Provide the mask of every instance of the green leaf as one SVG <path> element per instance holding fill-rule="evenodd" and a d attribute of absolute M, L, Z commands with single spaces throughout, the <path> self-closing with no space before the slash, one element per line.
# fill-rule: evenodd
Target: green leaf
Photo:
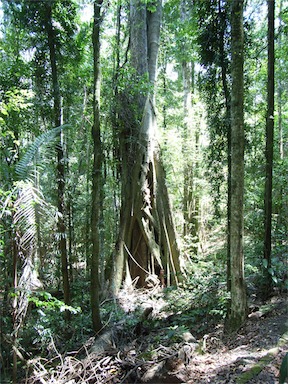
<path fill-rule="evenodd" d="M 280 373 L 279 384 L 284 384 L 286 380 L 288 377 L 288 352 L 287 352 L 282 361 L 280 369 Z"/>
<path fill-rule="evenodd" d="M 37 152 L 42 145 L 47 145 L 57 137 L 63 129 L 72 127 L 68 124 L 66 124 L 54 128 L 42 134 L 36 138 L 20 161 L 18 163 L 16 167 L 16 172 L 20 179 L 24 180 L 28 178 L 30 174 L 29 166 L 30 166 Z"/>
<path fill-rule="evenodd" d="M 28 180 L 24 181 L 20 181 L 15 183 L 15 192 L 18 194 L 14 203 L 14 211 L 13 222 L 17 227 L 20 234 L 20 242 L 22 247 L 26 249 L 35 244 L 37 236 L 37 226 L 35 206 L 36 204 L 40 207 L 45 207 L 45 202 L 41 195 L 40 191 L 32 185 L 34 184 Z"/>

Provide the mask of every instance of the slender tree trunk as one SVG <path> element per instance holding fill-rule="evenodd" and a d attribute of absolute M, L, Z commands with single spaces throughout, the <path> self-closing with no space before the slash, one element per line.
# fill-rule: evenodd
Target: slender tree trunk
<path fill-rule="evenodd" d="M 86 276 L 89 280 L 90 276 L 91 266 L 91 207 L 90 200 L 86 202 L 85 217 L 85 233 L 84 237 L 85 241 L 85 251 L 86 271 Z M 89 129 L 89 139 L 87 136 L 87 141 L 86 156 L 88 163 L 87 169 L 86 172 L 86 193 L 88 197 L 90 193 L 90 185 L 91 175 L 90 177 L 91 170 L 89 164 L 91 155 L 91 151 L 90 136 L 91 134 Z"/>
<path fill-rule="evenodd" d="M 73 266 L 76 261 L 74 258 L 74 252 L 73 247 L 74 241 L 73 220 L 73 198 L 71 195 L 68 197 L 67 206 L 68 226 L 68 253 L 69 273 L 69 281 L 73 284 L 74 279 L 73 272 Z"/>
<path fill-rule="evenodd" d="M 100 283 L 99 282 L 99 266 L 100 244 L 100 214 L 103 184 L 102 169 L 102 148 L 100 126 L 100 108 L 99 104 L 100 82 L 100 36 L 101 14 L 101 7 L 104 0 L 95 0 L 94 5 L 93 42 L 94 77 L 93 98 L 93 125 L 92 129 L 93 147 L 93 155 L 94 157 L 92 175 L 92 196 L 91 227 L 92 245 L 91 268 L 91 299 L 92 319 L 93 329 L 97 334 L 101 329 L 102 327 L 100 315 L 99 296 Z"/>
<path fill-rule="evenodd" d="M 226 18 L 226 14 L 222 7 L 222 1 L 218 0 L 218 9 L 220 21 L 220 29 L 219 33 L 220 37 L 219 42 L 220 55 L 221 75 L 226 110 L 225 117 L 225 122 L 227 133 L 227 163 L 228 167 L 227 184 L 227 290 L 230 291 L 231 287 L 231 276 L 230 253 L 230 235 L 231 213 L 230 211 L 231 207 L 231 97 L 227 79 L 228 73 L 228 60 L 227 55 L 225 52 L 225 42 Z"/>
<path fill-rule="evenodd" d="M 193 168 L 187 158 L 188 154 L 188 149 L 190 145 L 190 137 L 188 140 L 188 136 L 190 132 L 191 120 L 190 121 L 191 115 L 192 104 L 191 95 L 191 79 L 190 66 L 185 57 L 184 57 L 181 64 L 182 66 L 182 73 L 183 95 L 183 131 L 182 148 L 183 158 L 188 160 L 184 164 L 184 168 L 183 172 L 184 174 L 183 197 L 182 204 L 183 202 L 183 217 L 184 221 L 183 226 L 183 236 L 185 237 L 190 234 L 191 226 L 191 219 L 192 204 L 190 203 L 192 195 L 193 185 Z M 184 23 L 187 18 L 187 10 L 185 1 L 181 0 L 180 3 L 180 20 L 182 24 Z M 180 49 L 185 51 L 186 47 L 185 40 L 184 43 L 180 44 Z M 195 251 L 194 246 L 192 251 Z"/>
<path fill-rule="evenodd" d="M 84 228 L 85 234 L 84 232 L 85 256 L 86 267 L 85 271 L 87 279 L 91 278 L 90 277 L 90 262 L 91 250 L 90 252 L 91 246 L 91 213 L 90 215 L 91 209 L 91 204 L 87 200 L 85 208 L 85 223 Z M 85 137 L 83 140 L 83 153 L 85 149 L 85 154 L 87 165 L 85 171 L 86 175 L 85 186 L 86 195 L 89 196 L 90 192 L 90 186 L 91 170 L 89 164 L 90 164 L 91 150 L 91 145 L 90 141 L 91 137 L 91 131 L 87 129 L 87 133 L 85 133 Z M 85 116 L 87 105 L 87 90 L 84 86 L 84 92 L 81 128 L 84 132 L 86 124 Z"/>
<path fill-rule="evenodd" d="M 32 260 L 32 261 L 34 265 L 38 263 L 39 263 L 38 268 L 39 277 L 40 281 L 43 281 L 44 273 L 45 256 L 45 252 L 42 239 L 41 230 L 41 215 L 39 209 L 39 204 L 35 204 L 35 210 L 36 230 L 36 234 L 37 242 L 35 258 L 38 258 L 38 260 Z M 39 173 L 35 171 L 35 180 L 34 182 L 37 189 L 39 189 Z M 38 162 L 38 155 L 35 160 L 35 164 L 39 163 Z M 35 169 L 36 171 L 36 167 L 35 165 Z"/>
<path fill-rule="evenodd" d="M 264 200 L 264 228 L 265 232 L 264 237 L 264 255 L 265 265 L 264 274 L 265 278 L 264 295 L 267 299 L 271 293 L 272 289 L 272 276 L 270 272 L 271 266 L 271 243 L 272 221 L 272 192 L 273 170 L 273 155 L 274 133 L 274 94 L 275 90 L 274 71 L 274 63 L 275 59 L 274 50 L 274 29 L 275 7 L 275 0 L 267 0 L 268 10 L 268 71 L 267 94 L 267 107 L 266 130 L 266 149 L 265 153 L 266 163 L 265 193 Z"/>
<path fill-rule="evenodd" d="M 166 58 L 165 56 L 163 64 L 163 68 L 161 72 L 163 92 L 164 98 L 164 100 L 166 100 L 167 90 L 167 63 Z M 162 112 L 163 118 L 163 127 L 164 131 L 167 131 L 167 106 L 165 101 L 163 104 Z M 166 138 L 165 140 L 165 145 L 166 143 Z"/>
<path fill-rule="evenodd" d="M 65 218 L 66 214 L 65 205 L 65 159 L 63 145 L 63 134 L 61 133 L 56 149 L 57 153 L 57 172 L 58 206 L 58 215 L 57 226 L 59 241 L 58 245 L 61 259 L 61 268 L 63 284 L 64 301 L 66 305 L 70 305 L 70 286 L 68 268 L 68 259 L 66 239 L 66 229 Z M 52 19 L 52 9 L 51 4 L 47 1 L 46 8 L 46 31 L 48 40 L 52 77 L 52 82 L 54 109 L 54 126 L 61 126 L 61 100 L 57 66 L 56 53 L 55 32 L 53 28 Z M 67 311 L 66 315 L 68 320 L 70 316 Z"/>
<path fill-rule="evenodd" d="M 184 113 L 183 126 L 183 144 L 182 146 L 183 156 L 185 160 L 184 169 L 183 212 L 184 221 L 183 234 L 185 236 L 189 236 L 193 253 L 197 255 L 198 250 L 199 234 L 198 232 L 199 228 L 199 197 L 197 194 L 197 185 L 195 181 L 197 177 L 198 170 L 197 167 L 198 145 L 198 139 L 199 135 L 197 131 L 195 120 L 192 114 L 192 100 L 194 89 L 193 85 L 194 81 L 194 62 L 187 62 L 185 58 L 182 61 L 183 95 L 183 107 Z M 189 15 L 189 8 L 192 7 L 185 2 L 187 1 L 181 1 L 180 7 L 181 19 L 181 23 L 187 22 Z M 187 43 L 185 41 L 182 45 L 181 49 L 185 52 Z"/>
<path fill-rule="evenodd" d="M 119 140 L 120 122 L 119 117 L 121 113 L 121 98 L 119 94 L 119 79 L 121 63 L 121 22 L 122 0 L 117 0 L 117 7 L 115 39 L 114 61 L 113 76 L 113 97 L 111 114 L 111 118 L 113 129 L 113 157 L 115 161 L 115 168 L 113 172 L 115 179 L 121 186 L 121 171 L 123 168 L 121 161 L 121 152 Z M 120 255 L 123 248 L 123 244 L 121 244 L 121 240 L 122 236 L 116 227 L 115 236 L 119 238 L 116 241 L 114 253 L 111 256 L 106 265 L 105 272 L 106 278 L 110 279 L 111 291 L 114 291 L 115 285 L 113 281 L 114 280 L 122 282 L 123 272 L 122 257 L 118 257 L 118 264 L 116 269 L 116 263 L 114 259 L 115 254 Z M 114 191 L 114 203 L 116 208 L 116 191 Z M 117 222 L 120 222 L 119 216 Z M 112 271 L 114 267 L 114 274 Z M 111 277 L 113 273 L 113 279 Z"/>
<path fill-rule="evenodd" d="M 192 109 L 192 81 L 193 63 L 188 63 L 184 61 L 182 64 L 183 86 L 184 90 L 184 98 L 183 102 L 184 116 L 183 153 L 184 158 L 186 161 L 184 167 L 184 189 L 183 193 L 184 225 L 183 232 L 184 236 L 190 236 L 192 243 L 192 249 L 194 254 L 197 254 L 198 249 L 199 233 L 198 234 L 199 226 L 198 218 L 199 210 L 199 198 L 197 195 L 197 186 L 195 181 L 198 171 L 197 167 L 198 145 L 198 140 L 199 134 L 195 125 L 193 122 Z"/>
<path fill-rule="evenodd" d="M 244 184 L 244 102 L 243 67 L 244 58 L 243 17 L 243 0 L 232 0 L 231 19 L 231 42 L 232 60 L 231 69 L 232 81 L 231 104 L 231 206 L 230 229 L 230 255 L 231 277 L 231 300 L 226 323 L 226 330 L 230 332 L 235 331 L 242 325 L 246 317 L 247 311 L 247 307 L 246 290 L 244 276 L 243 234 L 244 236 L 243 223 L 243 206 Z"/>
<path fill-rule="evenodd" d="M 280 158 L 282 161 L 284 157 L 284 153 L 283 130 L 283 118 L 282 114 L 283 94 L 283 72 L 282 74 L 283 68 L 283 63 L 280 61 L 278 64 L 279 72 L 277 92 L 278 106 L 278 132 L 279 150 Z M 283 21 L 282 17 L 283 7 L 283 0 L 280 0 L 279 11 L 279 22 L 278 43 L 278 47 L 279 52 L 281 52 L 283 48 Z M 281 197 L 283 192 L 284 191 L 281 191 Z"/>
<path fill-rule="evenodd" d="M 277 91 L 277 101 L 278 123 L 278 144 L 279 156 L 281 165 L 283 164 L 284 158 L 284 142 L 283 127 L 285 126 L 283 123 L 283 110 L 284 100 L 283 96 L 285 87 L 284 86 L 285 76 L 284 76 L 286 64 L 283 60 L 278 59 L 277 68 L 278 68 Z M 285 188 L 282 182 L 279 189 L 279 191 L 275 190 L 278 196 L 273 198 L 278 202 L 277 207 L 277 220 L 278 228 L 281 228 L 285 221 L 287 217 L 287 210 L 284 203 L 285 199 Z M 279 23 L 277 38 L 277 46 L 276 50 L 281 54 L 285 45 L 283 45 L 283 37 L 285 38 L 283 31 L 284 26 L 283 19 L 283 0 L 280 0 L 279 8 L 278 25 Z M 283 245 L 284 239 L 279 239 L 281 246 Z"/>
<path fill-rule="evenodd" d="M 17 363 L 18 359 L 16 350 L 18 334 L 17 321 L 17 309 L 18 299 L 17 295 L 18 281 L 18 277 L 17 273 L 18 267 L 18 247 L 16 242 L 17 234 L 13 231 L 12 249 L 13 263 L 13 290 L 15 294 L 12 300 L 12 319 L 13 323 L 12 350 L 13 361 L 12 374 L 12 380 L 13 384 L 17 384 L 17 374 L 18 370 L 17 367 Z"/>

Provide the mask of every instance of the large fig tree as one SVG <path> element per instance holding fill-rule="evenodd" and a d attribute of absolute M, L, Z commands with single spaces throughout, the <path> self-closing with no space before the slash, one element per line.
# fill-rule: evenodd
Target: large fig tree
<path fill-rule="evenodd" d="M 157 274 L 165 275 L 167 284 L 173 284 L 178 282 L 180 269 L 179 264 L 179 253 L 165 181 L 165 175 L 156 136 L 157 130 L 155 103 L 155 88 L 162 5 L 160 0 L 147 3 L 140 0 L 130 0 L 130 45 L 129 68 L 130 82 L 118 95 L 118 132 L 120 151 L 122 191 L 119 233 L 115 251 L 112 278 L 112 290 L 115 294 L 120 287 L 124 277 L 128 282 L 135 279 L 135 286 L 144 287 L 147 276 Z"/>

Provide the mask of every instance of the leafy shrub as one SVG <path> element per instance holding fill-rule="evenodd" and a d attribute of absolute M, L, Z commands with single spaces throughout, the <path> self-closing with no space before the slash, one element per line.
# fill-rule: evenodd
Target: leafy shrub
<path fill-rule="evenodd" d="M 215 323 L 224 318 L 226 311 L 227 303 L 229 296 L 226 290 L 226 284 L 222 282 L 219 275 L 215 274 L 216 275 L 199 274 L 189 278 L 182 288 L 174 289 L 168 289 L 166 295 L 169 309 L 180 316 L 175 317 L 175 324 L 184 326 L 191 329 L 192 328 L 200 333 L 206 330 L 211 324 Z"/>

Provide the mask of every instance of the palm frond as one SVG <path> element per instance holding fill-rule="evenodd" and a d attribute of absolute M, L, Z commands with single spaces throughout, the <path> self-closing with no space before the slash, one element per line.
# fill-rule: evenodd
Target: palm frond
<path fill-rule="evenodd" d="M 36 138 L 24 155 L 17 164 L 16 169 L 16 173 L 20 180 L 24 180 L 28 178 L 30 174 L 31 170 L 31 165 L 33 165 L 33 161 L 41 146 L 45 145 L 46 146 L 52 142 L 60 133 L 64 129 L 72 127 L 68 124 L 66 124 L 54 128 L 50 130 L 45 132 Z"/>
<path fill-rule="evenodd" d="M 20 238 L 20 244 L 23 249 L 33 248 L 35 244 L 37 237 L 37 229 L 36 210 L 36 206 L 44 208 L 46 204 L 39 190 L 33 186 L 33 182 L 27 180 L 25 181 L 21 181 L 16 183 L 18 194 L 14 206 L 15 212 L 13 217 L 15 225 L 18 231 Z"/>

